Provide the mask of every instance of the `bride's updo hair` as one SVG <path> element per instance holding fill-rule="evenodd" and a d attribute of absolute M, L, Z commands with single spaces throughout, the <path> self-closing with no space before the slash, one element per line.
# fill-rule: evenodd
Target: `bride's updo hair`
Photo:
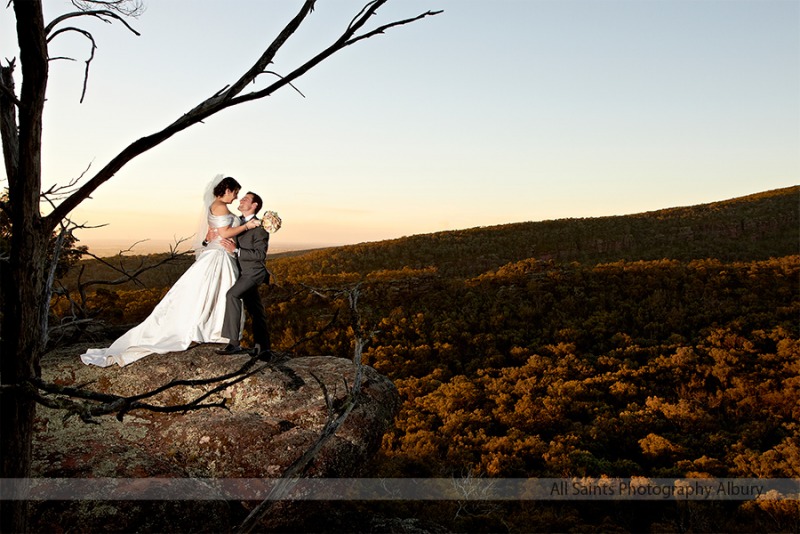
<path fill-rule="evenodd" d="M 216 197 L 222 197 L 228 191 L 237 191 L 241 189 L 241 185 L 232 177 L 225 177 L 215 186 L 213 192 Z"/>

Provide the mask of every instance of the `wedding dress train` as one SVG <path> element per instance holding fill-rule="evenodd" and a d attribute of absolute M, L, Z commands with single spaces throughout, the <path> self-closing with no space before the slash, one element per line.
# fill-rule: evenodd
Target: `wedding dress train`
<path fill-rule="evenodd" d="M 229 339 L 221 336 L 225 310 L 226 293 L 238 278 L 238 269 L 235 258 L 224 249 L 217 238 L 209 243 L 186 272 L 180 277 L 146 319 L 119 338 L 106 349 L 90 349 L 80 357 L 84 363 L 105 367 L 115 364 L 124 366 L 153 353 L 161 354 L 188 349 L 192 342 L 206 343 L 229 343 Z M 231 214 L 215 215 L 208 213 L 208 226 L 214 228 L 239 225 L 238 218 Z"/>

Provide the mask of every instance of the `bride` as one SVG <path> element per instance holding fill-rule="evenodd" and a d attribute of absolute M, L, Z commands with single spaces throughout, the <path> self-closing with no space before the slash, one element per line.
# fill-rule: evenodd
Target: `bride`
<path fill-rule="evenodd" d="M 206 247 L 197 246 L 197 259 L 178 280 L 145 320 L 116 340 L 110 347 L 103 349 L 90 349 L 80 357 L 84 363 L 105 367 L 115 364 L 124 366 L 152 353 L 160 354 L 187 349 L 192 342 L 207 343 L 227 343 L 231 341 L 221 335 L 225 311 L 226 292 L 234 283 L 239 275 L 235 257 L 224 249 L 220 241 L 223 238 L 233 238 L 260 223 L 254 219 L 245 224 L 240 224 L 239 218 L 230 212 L 227 206 L 237 199 L 241 186 L 235 179 L 218 175 L 207 188 L 204 201 L 207 224 L 215 236 Z"/>

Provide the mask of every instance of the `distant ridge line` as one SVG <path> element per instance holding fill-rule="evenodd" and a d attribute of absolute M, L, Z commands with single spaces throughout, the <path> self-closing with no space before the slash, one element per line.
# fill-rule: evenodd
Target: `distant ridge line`
<path fill-rule="evenodd" d="M 531 258 L 546 261 L 593 263 L 667 259 L 686 260 L 712 258 L 729 261 L 752 261 L 800 253 L 800 185 L 692 206 L 660 209 L 636 214 L 512 223 L 415 235 L 387 240 L 328 248 L 272 262 L 276 269 L 286 269 L 295 274 L 322 274 L 355 273 L 363 275 L 376 270 L 436 267 L 442 275 L 474 276 L 509 263 Z"/>

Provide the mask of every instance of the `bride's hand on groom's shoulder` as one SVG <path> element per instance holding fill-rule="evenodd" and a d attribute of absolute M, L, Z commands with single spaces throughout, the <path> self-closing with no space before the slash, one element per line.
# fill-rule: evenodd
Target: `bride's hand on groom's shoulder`
<path fill-rule="evenodd" d="M 259 226 L 260 226 L 260 221 L 255 218 L 251 218 L 246 224 L 246 226 L 248 230 L 253 229 Z"/>

